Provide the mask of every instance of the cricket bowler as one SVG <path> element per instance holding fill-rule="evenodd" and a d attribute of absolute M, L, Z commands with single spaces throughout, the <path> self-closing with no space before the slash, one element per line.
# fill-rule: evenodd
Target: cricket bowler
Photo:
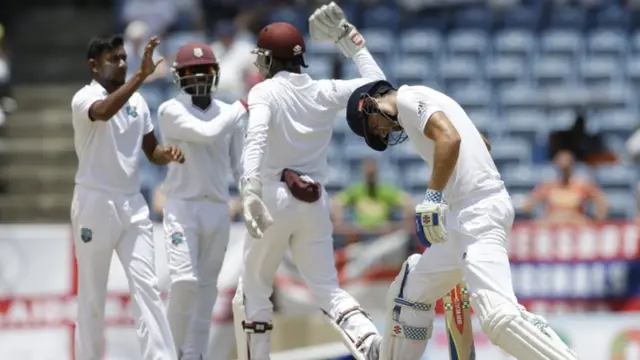
<path fill-rule="evenodd" d="M 231 221 L 228 203 L 230 199 L 227 180 L 233 175 L 238 182 L 241 171 L 240 161 L 244 138 L 245 106 L 241 100 L 229 105 L 212 97 L 218 82 L 220 68 L 211 47 L 203 43 L 192 42 L 184 45 L 178 50 L 172 69 L 176 85 L 183 91 L 177 96 L 163 103 L 158 109 L 158 121 L 165 141 L 178 144 L 190 161 L 184 164 L 171 164 L 163 186 L 167 198 L 164 209 L 163 225 L 168 248 L 171 279 L 168 310 L 169 321 L 180 360 L 198 360 L 203 358 L 207 350 L 213 308 L 217 295 L 217 280 L 224 258 L 229 237 Z M 210 359 L 228 360 L 228 354 L 213 352 Z"/>
<path fill-rule="evenodd" d="M 416 206 L 416 226 L 418 237 L 423 244 L 431 247 L 423 254 L 410 256 L 390 287 L 387 298 L 387 320 L 380 351 L 382 360 L 419 360 L 432 333 L 435 302 L 464 279 L 467 283 L 471 294 L 471 302 L 483 331 L 493 343 L 519 360 L 577 360 L 576 356 L 559 338 L 542 317 L 531 314 L 518 304 L 513 288 L 507 249 L 507 244 L 514 219 L 514 211 L 507 191 L 489 152 L 489 145 L 459 104 L 447 95 L 425 86 L 401 86 L 398 90 L 386 81 L 374 81 L 360 87 L 353 92 L 348 102 L 347 113 L 348 125 L 355 134 L 364 138 L 368 146 L 377 151 L 382 151 L 408 137 L 419 156 L 431 166 L 432 171 L 423 202 Z"/>
<path fill-rule="evenodd" d="M 291 250 L 294 261 L 313 295 L 315 302 L 331 325 L 340 333 L 348 349 L 359 360 L 378 358 L 376 341 L 380 340 L 374 325 L 355 299 L 339 287 L 333 249 L 333 229 L 330 217 L 330 200 L 322 184 L 328 180 L 327 154 L 336 115 L 346 107 L 348 98 L 355 89 L 368 82 L 385 79 L 384 75 L 365 46 L 365 41 L 355 27 L 346 20 L 343 10 L 334 3 L 320 7 L 309 19 L 311 37 L 317 41 L 333 41 L 344 56 L 353 60 L 363 78 L 351 80 L 314 80 L 301 71 L 304 66 L 305 44 L 302 33 L 289 23 L 275 23 L 268 25 L 261 30 L 257 39 L 256 64 L 266 80 L 254 87 L 248 95 L 249 121 L 243 156 L 243 176 L 240 182 L 244 218 L 248 233 L 245 246 L 244 269 L 233 303 L 239 360 L 269 360 L 270 338 L 273 306 L 270 299 L 275 274 L 287 249 Z"/>
<path fill-rule="evenodd" d="M 184 162 L 184 156 L 178 146 L 160 146 L 154 134 L 149 110 L 145 100 L 136 92 L 148 76 L 152 75 L 160 61 L 154 62 L 151 55 L 160 41 L 153 37 L 146 46 L 140 68 L 129 80 L 125 81 L 127 66 L 123 40 L 120 36 L 98 36 L 90 40 L 87 58 L 93 81 L 75 94 L 71 103 L 75 150 L 79 160 L 71 209 L 71 218 L 78 268 L 78 311 L 76 327 L 75 360 L 99 360 L 104 354 L 104 320 L 108 278 L 113 251 L 115 250 L 122 264 L 129 283 L 136 329 L 139 338 L 142 358 L 146 360 L 175 359 L 176 355 L 164 306 L 158 289 L 154 266 L 154 247 L 149 209 L 141 193 L 138 172 L 141 149 L 150 161 L 159 165 Z"/>

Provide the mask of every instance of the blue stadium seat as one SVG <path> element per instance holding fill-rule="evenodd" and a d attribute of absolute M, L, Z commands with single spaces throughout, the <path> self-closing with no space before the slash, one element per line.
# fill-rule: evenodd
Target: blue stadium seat
<path fill-rule="evenodd" d="M 493 23 L 493 17 L 490 9 L 484 6 L 476 7 L 465 8 L 457 12 L 454 16 L 454 27 L 458 29 L 476 29 L 486 31 L 490 31 Z"/>
<path fill-rule="evenodd" d="M 637 180 L 637 173 L 632 167 L 621 165 L 610 165 L 608 166 L 599 166 L 595 171 L 595 180 L 602 188 L 609 189 L 632 190 Z"/>
<path fill-rule="evenodd" d="M 524 85 L 521 85 L 503 89 L 499 94 L 499 103 L 503 109 L 507 111 L 517 110 L 535 110 L 541 105 L 540 92 L 534 88 Z"/>
<path fill-rule="evenodd" d="M 407 141 L 390 147 L 387 150 L 390 156 L 398 165 L 403 166 L 414 163 L 423 161 L 419 157 L 416 153 L 414 148 L 408 139 Z"/>
<path fill-rule="evenodd" d="M 495 131 L 494 129 L 500 125 L 499 119 L 497 115 L 493 112 L 487 109 L 483 110 L 475 110 L 471 109 L 469 110 L 465 108 L 465 111 L 473 123 L 480 132 L 490 137 Z"/>
<path fill-rule="evenodd" d="M 584 83 L 589 86 L 607 86 L 615 81 L 620 80 L 622 70 L 620 67 L 618 62 L 608 57 L 590 57 L 582 60 L 580 68 L 580 73 Z"/>
<path fill-rule="evenodd" d="M 503 180 L 510 191 L 530 191 L 548 177 L 549 173 L 553 173 L 553 170 L 547 165 L 521 164 L 508 164 L 499 169 Z"/>
<path fill-rule="evenodd" d="M 626 68 L 625 76 L 630 82 L 634 87 L 637 93 L 640 92 L 640 56 L 629 56 L 627 60 L 625 68 Z"/>
<path fill-rule="evenodd" d="M 171 33 L 163 40 L 164 46 L 164 52 L 168 57 L 173 58 L 177 52 L 180 47 L 186 43 L 191 42 L 201 42 L 208 43 L 207 37 L 203 32 L 191 31 L 187 31 L 185 32 L 179 32 Z"/>
<path fill-rule="evenodd" d="M 528 109 L 522 110 L 515 109 L 510 111 L 505 111 L 501 119 L 508 133 L 514 136 L 524 138 L 533 143 L 540 132 L 547 129 L 547 116 L 543 110 Z"/>
<path fill-rule="evenodd" d="M 588 110 L 600 111 L 613 110 L 624 110 L 629 108 L 636 100 L 635 95 L 630 87 L 623 83 L 614 83 L 606 87 L 591 87 L 587 88 L 588 92 L 588 102 L 586 108 Z"/>
<path fill-rule="evenodd" d="M 457 101 L 467 112 L 484 111 L 490 111 L 492 102 L 491 93 L 485 86 L 472 84 L 466 87 L 462 87 L 454 89 L 450 92 L 451 97 Z"/>
<path fill-rule="evenodd" d="M 640 29 L 638 30 L 637 30 L 631 35 L 630 40 L 630 50 L 635 54 L 636 54 L 640 53 Z"/>
<path fill-rule="evenodd" d="M 276 9 L 269 13 L 268 19 L 268 23 L 277 22 L 287 22 L 293 25 L 301 31 L 306 33 L 308 26 L 308 16 L 305 10 L 301 9 L 291 6 L 285 6 L 281 7 L 277 7 Z"/>
<path fill-rule="evenodd" d="M 362 18 L 363 29 L 370 28 L 383 27 L 394 30 L 398 29 L 400 25 L 399 11 L 395 8 L 391 6 L 380 5 L 367 8 L 363 13 Z"/>
<path fill-rule="evenodd" d="M 569 60 L 560 56 L 541 56 L 534 62 L 533 73 L 533 77 L 537 85 L 542 87 L 563 85 L 569 83 L 572 79 L 574 68 L 573 63 Z"/>
<path fill-rule="evenodd" d="M 587 18 L 585 9 L 580 6 L 557 6 L 551 11 L 549 21 L 549 27 L 556 28 L 564 28 L 580 30 L 585 27 Z"/>
<path fill-rule="evenodd" d="M 548 125 L 550 131 L 562 130 L 566 130 L 572 127 L 576 119 L 576 115 L 575 108 L 569 107 L 557 107 L 549 110 L 548 113 Z"/>
<path fill-rule="evenodd" d="M 357 67 L 353 61 L 342 62 L 342 79 L 350 79 L 357 78 L 361 77 L 360 73 Z M 381 57 L 376 59 L 379 66 L 385 74 L 390 74 L 389 69 L 389 64 L 385 61 L 386 57 Z M 392 80 L 394 79 L 389 79 Z"/>
<path fill-rule="evenodd" d="M 619 6 L 614 5 L 612 6 L 608 6 L 602 10 L 597 13 L 596 18 L 596 27 L 600 28 L 617 29 L 625 31 L 629 28 L 630 25 L 631 15 L 630 11 Z"/>
<path fill-rule="evenodd" d="M 533 53 L 536 49 L 536 39 L 534 35 L 531 31 L 519 29 L 506 29 L 497 33 L 494 38 L 494 47 L 498 55 L 503 56 L 515 56 L 524 58 Z"/>
<path fill-rule="evenodd" d="M 486 75 L 494 87 L 514 86 L 522 82 L 526 81 L 528 70 L 525 66 L 523 60 L 518 57 L 506 56 L 494 58 L 486 64 Z"/>
<path fill-rule="evenodd" d="M 363 37 L 366 39 L 367 47 L 371 53 L 375 56 L 381 56 L 386 58 L 388 55 L 395 52 L 396 37 L 393 32 L 387 29 L 383 28 L 374 29 L 373 27 L 368 29 L 363 29 L 362 32 Z"/>
<path fill-rule="evenodd" d="M 358 141 L 349 141 L 345 144 L 344 151 L 344 158 L 348 161 L 352 162 L 353 161 L 358 161 L 363 158 L 365 158 L 372 155 L 372 150 L 365 142 L 363 138 L 358 138 Z"/>
<path fill-rule="evenodd" d="M 630 199 L 634 199 L 634 195 L 627 190 L 610 190 L 605 192 L 608 204 L 609 212 L 609 217 L 613 219 L 623 219 L 632 218 L 635 213 L 634 204 L 635 206 L 635 201 L 630 201 Z"/>
<path fill-rule="evenodd" d="M 507 165 L 512 164 L 531 163 L 531 143 L 526 140 L 526 139 L 514 137 L 504 137 L 491 142 L 492 147 L 491 152 L 494 161 L 499 168 L 502 168 Z"/>
<path fill-rule="evenodd" d="M 348 124 L 346 118 L 346 116 L 343 111 L 343 113 L 338 114 L 334 120 L 334 131 L 342 132 L 346 133 L 350 133 L 351 131 Z"/>
<path fill-rule="evenodd" d="M 595 114 L 594 119 L 600 132 L 606 135 L 617 135 L 623 137 L 628 137 L 640 126 L 640 117 L 638 113 L 634 111 L 624 110 L 612 110 L 608 111 L 600 111 L 596 116 Z"/>
<path fill-rule="evenodd" d="M 448 48 L 451 55 L 458 56 L 469 56 L 477 59 L 487 51 L 488 47 L 488 41 L 487 36 L 484 32 L 473 30 L 453 30 L 448 37 Z"/>
<path fill-rule="evenodd" d="M 540 49 L 541 53 L 548 55 L 568 57 L 569 59 L 573 59 L 577 54 L 583 50 L 584 45 L 582 36 L 577 30 L 563 29 L 550 29 L 543 33 L 540 39 Z"/>
<path fill-rule="evenodd" d="M 339 53 L 339 51 L 334 43 L 330 41 L 314 41 L 308 36 L 305 37 L 306 53 L 307 56 L 305 58 L 318 55 L 319 56 L 332 56 Z"/>
<path fill-rule="evenodd" d="M 403 174 L 402 179 L 404 183 L 404 188 L 411 192 L 417 192 L 426 190 L 427 184 L 431 174 L 431 169 L 426 162 L 417 162 L 417 163 L 405 166 L 403 170 Z"/>
<path fill-rule="evenodd" d="M 407 56 L 396 59 L 391 66 L 391 71 L 398 84 L 417 85 L 423 84 L 425 79 L 430 75 L 434 74 L 436 69 L 432 65 L 430 61 L 425 57 L 419 56 Z"/>
<path fill-rule="evenodd" d="M 442 46 L 442 40 L 439 32 L 434 30 L 427 30 L 415 29 L 405 31 L 399 36 L 401 53 L 409 55 L 424 55 L 428 56 L 432 59 L 441 52 Z"/>
<path fill-rule="evenodd" d="M 559 111 L 564 110 L 574 110 L 578 107 L 583 105 L 589 100 L 590 96 L 587 90 L 584 86 L 576 84 L 568 84 L 564 85 L 547 87 L 544 93 L 544 97 L 542 100 L 547 108 Z"/>
<path fill-rule="evenodd" d="M 439 72 L 444 84 L 447 88 L 451 88 L 463 86 L 467 86 L 482 79 L 482 71 L 476 62 L 470 61 L 463 58 L 453 57 L 440 59 Z"/>
<path fill-rule="evenodd" d="M 324 185 L 327 190 L 331 192 L 339 191 L 346 187 L 349 183 L 349 167 L 345 165 L 341 164 L 333 164 L 329 168 L 329 174 L 327 182 Z"/>
<path fill-rule="evenodd" d="M 628 47 L 627 39 L 625 34 L 621 32 L 609 29 L 604 29 L 602 30 L 597 30 L 591 33 L 588 37 L 587 44 L 590 54 L 596 56 L 606 56 L 621 57 L 626 54 Z"/>
<path fill-rule="evenodd" d="M 333 78 L 333 62 L 331 57 L 325 56 L 314 56 L 305 58 L 305 61 L 308 66 L 308 68 L 302 70 L 314 79 L 328 79 Z"/>
<path fill-rule="evenodd" d="M 505 13 L 503 20 L 503 27 L 511 29 L 526 29 L 536 31 L 540 22 L 540 11 L 534 6 L 516 6 L 518 5 L 510 7 Z"/>

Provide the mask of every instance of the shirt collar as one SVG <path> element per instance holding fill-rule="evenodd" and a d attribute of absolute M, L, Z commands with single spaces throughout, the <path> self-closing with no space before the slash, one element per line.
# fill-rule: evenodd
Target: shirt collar
<path fill-rule="evenodd" d="M 91 81 L 90 86 L 92 87 L 96 87 L 100 89 L 104 95 L 108 95 L 108 93 L 106 89 L 99 83 L 98 83 L 95 79 Z"/>

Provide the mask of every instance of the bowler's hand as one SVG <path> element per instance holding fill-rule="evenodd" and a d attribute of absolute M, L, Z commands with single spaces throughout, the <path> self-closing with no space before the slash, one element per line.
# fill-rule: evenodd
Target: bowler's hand
<path fill-rule="evenodd" d="M 160 43 L 159 37 L 153 36 L 149 41 L 145 48 L 143 56 L 140 67 L 140 72 L 145 78 L 153 74 L 158 66 L 165 59 L 161 58 L 156 62 L 154 62 L 153 57 L 154 52 L 156 48 Z"/>
<path fill-rule="evenodd" d="M 163 146 L 162 151 L 163 156 L 169 161 L 167 162 L 177 162 L 181 164 L 184 163 L 185 159 L 184 155 L 181 149 L 176 146 L 172 145 L 167 145 L 169 146 Z"/>

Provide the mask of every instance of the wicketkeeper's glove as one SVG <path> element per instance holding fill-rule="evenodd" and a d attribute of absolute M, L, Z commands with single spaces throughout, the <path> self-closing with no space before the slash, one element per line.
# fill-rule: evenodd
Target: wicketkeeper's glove
<path fill-rule="evenodd" d="M 273 223 L 273 219 L 261 198 L 262 194 L 262 187 L 260 181 L 255 178 L 240 178 L 240 191 L 242 198 L 242 204 L 244 221 L 248 232 L 253 238 L 258 239 L 262 238 L 264 233 Z"/>
<path fill-rule="evenodd" d="M 365 40 L 354 25 L 347 20 L 344 11 L 336 4 L 333 2 L 327 5 L 323 5 L 314 12 L 308 19 L 311 38 L 317 41 L 330 41 L 334 42 L 344 56 L 348 58 L 352 57 L 361 49 L 365 46 Z"/>
<path fill-rule="evenodd" d="M 447 239 L 447 232 L 445 226 L 445 217 L 448 210 L 448 205 L 443 202 L 442 192 L 429 189 L 425 192 L 425 197 L 422 203 L 416 206 L 415 210 L 416 212 L 415 217 L 417 237 L 422 244 L 427 247 L 437 243 L 444 243 Z"/>

